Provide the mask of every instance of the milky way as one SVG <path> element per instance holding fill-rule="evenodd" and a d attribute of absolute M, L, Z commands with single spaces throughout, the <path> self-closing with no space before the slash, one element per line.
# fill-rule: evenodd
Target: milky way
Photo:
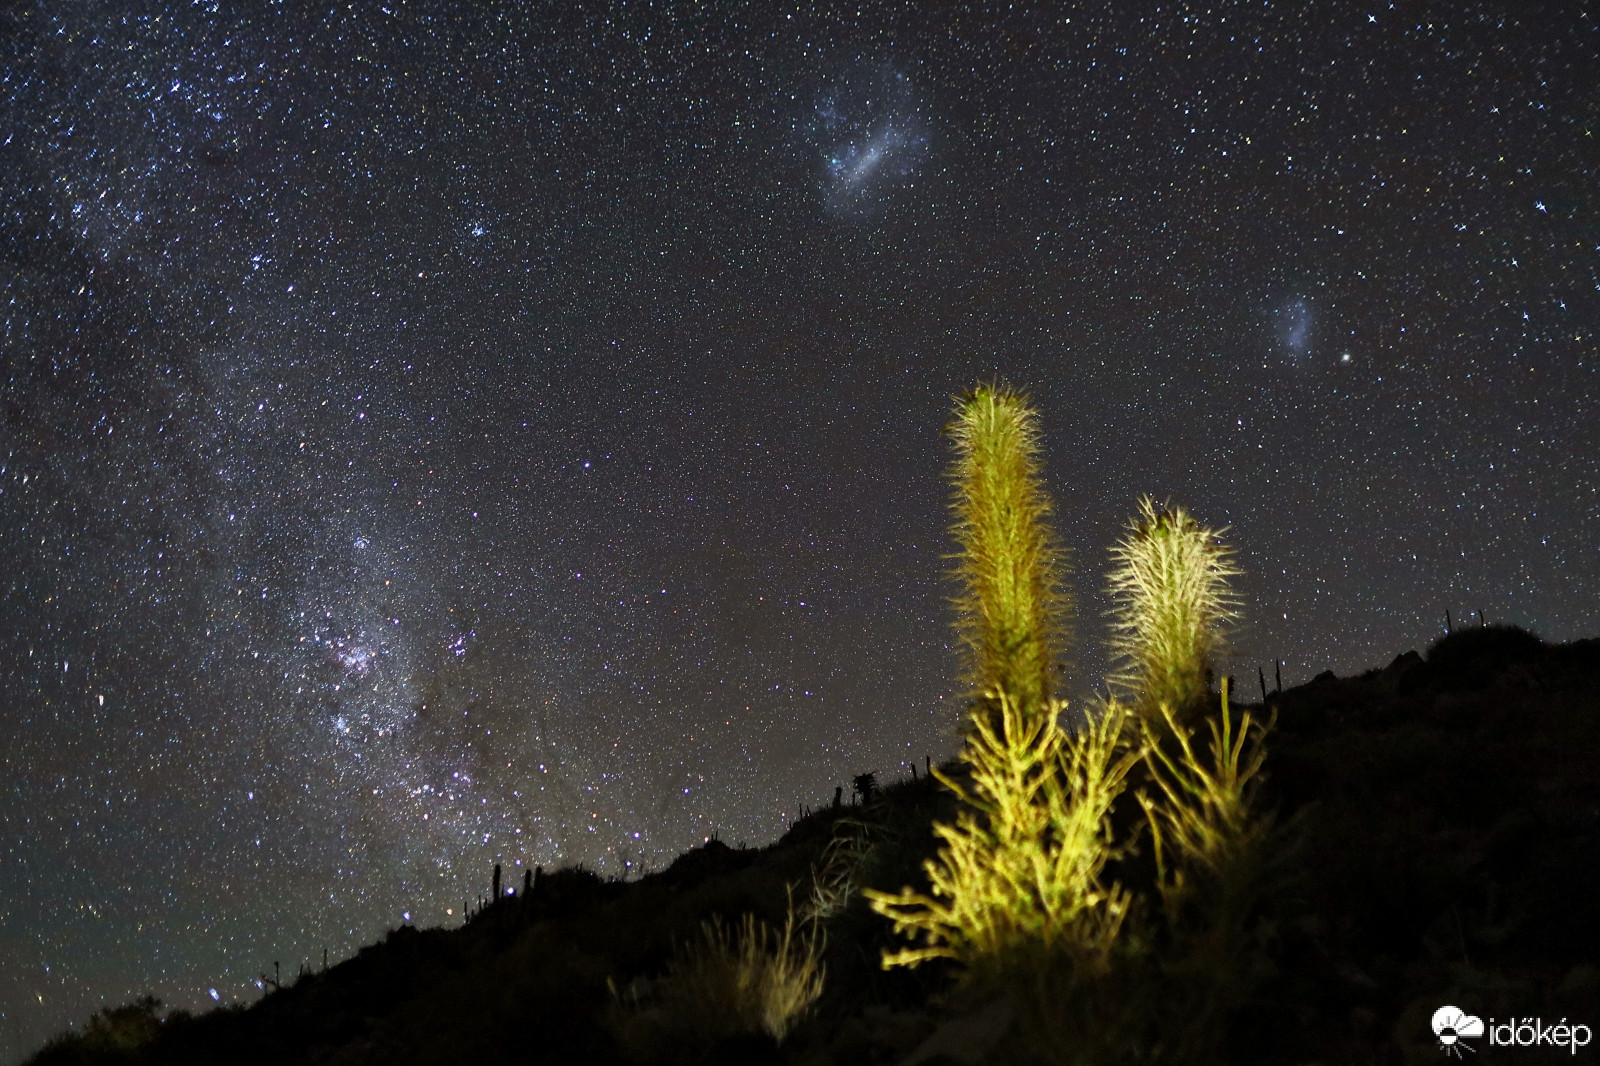
<path fill-rule="evenodd" d="M 151 991 L 177 1007 L 251 1000 L 261 971 L 343 957 L 400 921 L 455 924 L 493 865 L 574 863 L 629 877 L 708 837 L 762 843 L 857 772 L 893 776 L 950 751 L 960 699 L 949 635 L 944 425 L 953 393 L 996 374 L 1033 389 L 1079 608 L 1071 693 L 1091 691 L 1104 668 L 1101 586 L 1108 547 L 1144 492 L 1233 530 L 1248 621 L 1223 666 L 1244 679 L 1281 658 L 1286 683 L 1378 665 L 1476 610 L 1561 640 L 1600 632 L 1597 144 L 1596 17 L 1465 1 L 1414 16 L 1382 5 L 704 5 L 688 8 L 409 3 L 233 7 L 129 1 L 28 4 L 0 15 L 0 338 L 6 365 L 0 408 L 0 783 L 0 1055 L 12 1056 L 101 1006 Z"/>

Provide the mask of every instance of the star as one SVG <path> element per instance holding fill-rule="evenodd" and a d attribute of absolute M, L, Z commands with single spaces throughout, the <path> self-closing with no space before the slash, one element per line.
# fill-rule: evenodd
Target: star
<path fill-rule="evenodd" d="M 0 58 L 12 116 L 0 138 L 6 379 L 0 407 L 0 578 L 12 609 L 0 627 L 1 820 L 14 899 L 1 926 L 0 1058 L 18 1058 L 136 988 L 190 1010 L 253 1000 L 262 961 L 292 948 L 349 956 L 408 913 L 419 926 L 458 921 L 497 861 L 629 876 L 713 835 L 761 844 L 856 774 L 953 753 L 962 692 L 949 629 L 949 398 L 995 377 L 1030 387 L 1041 412 L 1045 469 L 1083 609 L 1067 694 L 1085 699 L 1107 666 L 1094 605 L 1113 530 L 1143 493 L 1170 498 L 1238 538 L 1247 615 L 1228 669 L 1283 659 L 1286 681 L 1365 670 L 1430 641 L 1435 618 L 1459 600 L 1562 641 L 1600 633 L 1600 559 L 1583 538 L 1595 435 L 1587 380 L 1600 280 L 1558 186 L 1592 103 L 1593 42 L 1550 19 L 1485 36 L 1473 5 L 1439 5 L 1431 29 L 1349 35 L 1358 8 L 1255 4 L 1247 24 L 1205 0 L 1171 16 L 1107 4 L 1093 18 L 954 0 L 921 19 L 875 4 L 706 9 L 579 5 L 554 22 L 510 5 L 387 5 L 389 12 L 143 3 L 110 20 L 89 4 L 24 5 Z M 1512 106 L 1505 86 L 1533 79 L 1538 99 Z"/>

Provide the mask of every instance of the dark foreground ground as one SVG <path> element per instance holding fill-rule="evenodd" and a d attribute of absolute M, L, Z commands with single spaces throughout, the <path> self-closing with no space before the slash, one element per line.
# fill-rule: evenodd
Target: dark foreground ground
<path fill-rule="evenodd" d="M 1550 647 L 1519 631 L 1493 627 L 1462 632 L 1358 678 L 1321 677 L 1271 698 L 1278 713 L 1261 800 L 1284 821 L 1299 817 L 1284 884 L 1262 907 L 1257 981 L 1249 1000 L 1232 1013 L 1223 1062 L 1381 1064 L 1447 1060 L 1428 1022 L 1447 1003 L 1489 1020 L 1600 1025 L 1600 639 Z M 952 973 L 938 966 L 884 973 L 876 962 L 893 938 L 857 896 L 827 921 L 827 989 L 813 1014 L 779 1047 L 764 1037 L 731 1038 L 708 1048 L 638 1037 L 628 1020 L 645 1009 L 673 951 L 709 917 L 753 913 L 781 925 L 791 885 L 810 886 L 812 870 L 831 855 L 855 854 L 855 882 L 891 890 L 919 879 L 920 862 L 934 850 L 929 824 L 954 812 L 948 793 L 927 779 L 894 783 L 870 803 L 819 810 L 766 849 L 733 849 L 714 841 L 640 881 L 614 884 L 573 869 L 543 876 L 534 892 L 500 901 L 457 930 L 400 928 L 344 963 L 286 985 L 252 1006 L 164 1018 L 152 1003 L 109 1012 L 36 1055 L 33 1064 L 685 1063 L 925 1064 L 996 1062 L 1007 1015 L 949 995 Z M 1483 1064 L 1600 1061 L 1595 1044 L 1580 1049 L 1494 1046 L 1481 1037 L 1461 1057 Z M 1118 875 L 1133 884 L 1141 877 L 1136 861 Z"/>

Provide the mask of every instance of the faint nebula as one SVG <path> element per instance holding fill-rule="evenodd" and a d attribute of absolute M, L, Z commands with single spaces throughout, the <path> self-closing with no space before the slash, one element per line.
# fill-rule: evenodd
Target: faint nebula
<path fill-rule="evenodd" d="M 1303 298 L 1295 298 L 1281 306 L 1273 313 L 1277 341 L 1286 348 L 1291 356 L 1298 358 L 1305 356 L 1310 350 L 1312 330 L 1314 322 L 1314 309 L 1310 301 Z"/>
<path fill-rule="evenodd" d="M 830 81 L 812 107 L 806 127 L 807 140 L 822 161 L 821 188 L 824 204 L 831 213 L 859 216 L 873 214 L 885 207 L 896 190 L 912 183 L 918 168 L 929 155 L 931 140 L 921 104 L 908 77 L 883 64 L 860 63 Z"/>

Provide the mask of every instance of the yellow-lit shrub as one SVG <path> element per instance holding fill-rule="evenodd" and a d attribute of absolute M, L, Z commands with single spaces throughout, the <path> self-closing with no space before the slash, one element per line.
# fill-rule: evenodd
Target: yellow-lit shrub
<path fill-rule="evenodd" d="M 897 931 L 912 938 L 914 946 L 884 956 L 884 967 L 917 964 L 930 958 L 953 958 L 978 975 L 991 973 L 1022 956 L 1070 957 L 1089 969 L 1102 964 L 1127 911 L 1127 893 L 1102 879 L 1104 864 L 1115 854 L 1108 815 L 1141 753 L 1125 744 L 1125 714 L 1115 704 L 1073 736 L 1057 724 L 1061 703 L 1052 701 L 1045 713 L 1026 713 L 1020 702 L 1001 690 L 991 700 L 1000 713 L 998 730 L 987 714 L 974 714 L 963 758 L 970 767 L 970 786 L 964 787 L 940 773 L 939 778 L 959 795 L 964 807 L 954 824 L 935 823 L 934 831 L 944 843 L 936 858 L 925 863 L 932 893 L 864 891 L 874 909 L 892 919 Z"/>
<path fill-rule="evenodd" d="M 1159 707 L 1162 722 L 1172 739 L 1164 746 L 1155 743 L 1156 729 L 1147 723 L 1146 761 L 1160 797 L 1142 797 L 1153 833 L 1156 860 L 1161 884 L 1176 892 L 1184 891 L 1186 871 L 1218 879 L 1230 873 L 1271 827 L 1254 810 L 1250 799 L 1266 757 L 1264 739 L 1272 724 L 1254 721 L 1248 710 L 1236 716 L 1229 708 L 1227 686 L 1224 681 L 1219 713 L 1205 721 L 1210 737 L 1205 758 L 1195 751 L 1192 732 L 1176 722 L 1169 707 Z"/>
<path fill-rule="evenodd" d="M 1261 897 L 1279 875 L 1292 836 L 1278 833 L 1271 817 L 1257 809 L 1254 795 L 1267 754 L 1265 739 L 1272 726 L 1230 709 L 1224 680 L 1218 713 L 1206 719 L 1208 742 L 1204 753 L 1196 749 L 1194 735 L 1162 704 L 1159 723 L 1144 722 L 1147 780 L 1155 785 L 1155 795 L 1140 795 L 1151 829 L 1165 929 L 1164 975 L 1171 990 L 1165 1006 L 1179 1021 L 1166 1027 L 1171 1062 L 1201 1061 L 1216 1044 L 1227 1012 L 1247 997 L 1258 950 L 1252 930 L 1253 913 Z"/>

